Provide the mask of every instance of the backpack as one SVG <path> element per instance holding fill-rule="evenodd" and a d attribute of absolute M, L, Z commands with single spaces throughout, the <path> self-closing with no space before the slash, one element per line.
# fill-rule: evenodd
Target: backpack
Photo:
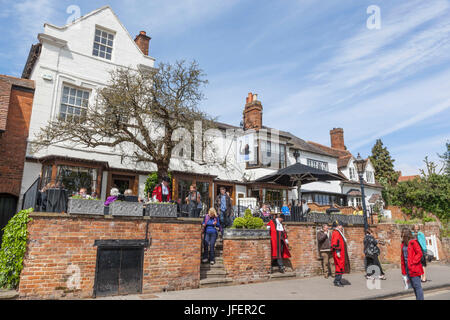
<path fill-rule="evenodd" d="M 376 240 L 371 236 L 366 236 L 366 237 L 364 240 L 365 244 L 364 253 L 366 257 L 372 258 L 380 253 L 380 251 L 374 240 Z"/>

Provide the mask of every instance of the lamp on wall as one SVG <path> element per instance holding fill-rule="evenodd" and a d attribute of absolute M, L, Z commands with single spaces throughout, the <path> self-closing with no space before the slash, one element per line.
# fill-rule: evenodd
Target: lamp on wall
<path fill-rule="evenodd" d="M 363 210 L 364 227 L 365 231 L 368 229 L 367 214 L 366 206 L 365 202 L 364 185 L 363 177 L 365 164 L 365 160 L 361 157 L 359 153 L 358 152 L 358 156 L 354 161 L 356 165 L 360 183 L 361 193 L 361 199 Z"/>

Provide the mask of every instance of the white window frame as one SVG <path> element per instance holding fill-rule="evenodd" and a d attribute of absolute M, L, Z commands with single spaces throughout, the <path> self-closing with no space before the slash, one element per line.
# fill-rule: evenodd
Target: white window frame
<path fill-rule="evenodd" d="M 326 162 L 318 160 L 308 158 L 307 160 L 307 164 L 308 166 L 323 170 L 325 171 L 329 171 L 328 168 L 328 162 Z"/>
<path fill-rule="evenodd" d="M 114 46 L 114 42 L 116 34 L 114 32 L 104 29 L 100 27 L 96 26 L 95 28 L 93 45 L 92 54 L 95 57 L 107 60 L 112 61 L 113 50 Z M 101 53 L 104 52 L 104 56 L 102 58 Z M 101 50 L 104 46 L 105 50 Z M 97 35 L 99 31 L 100 35 Z M 106 35 L 106 37 L 103 36 Z M 109 59 L 108 57 L 109 54 Z"/>
<path fill-rule="evenodd" d="M 86 114 L 89 105 L 89 101 L 91 94 L 91 90 L 84 88 L 78 87 L 65 83 L 62 84 L 61 97 L 59 102 L 58 119 L 66 122 L 68 120 L 67 115 L 73 115 L 79 118 L 81 115 Z M 79 113 L 75 112 L 78 108 Z M 67 94 L 65 89 L 69 89 L 68 90 Z M 64 118 L 61 117 L 64 113 Z M 65 109 L 63 112 L 63 105 Z M 79 104 L 77 103 L 79 99 Z"/>

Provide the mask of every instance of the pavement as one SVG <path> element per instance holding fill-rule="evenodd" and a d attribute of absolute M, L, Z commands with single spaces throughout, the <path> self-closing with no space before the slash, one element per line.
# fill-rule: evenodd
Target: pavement
<path fill-rule="evenodd" d="M 409 299 L 413 293 L 412 289 L 404 290 L 400 268 L 384 270 L 387 280 L 379 280 L 379 288 L 375 282 L 368 282 L 362 272 L 343 275 L 345 279 L 352 284 L 341 287 L 333 287 L 333 278 L 316 277 L 304 278 L 292 278 L 288 280 L 271 281 L 260 283 L 196 289 L 149 294 L 120 296 L 97 298 L 97 300 L 201 300 L 209 299 L 220 300 L 355 300 L 378 299 Z M 431 290 L 444 290 L 439 297 L 446 297 L 445 290 L 450 289 L 450 264 L 444 264 L 433 262 L 427 266 L 427 276 L 430 281 L 422 283 L 425 293 L 425 298 L 433 299 L 434 295 L 426 295 Z"/>

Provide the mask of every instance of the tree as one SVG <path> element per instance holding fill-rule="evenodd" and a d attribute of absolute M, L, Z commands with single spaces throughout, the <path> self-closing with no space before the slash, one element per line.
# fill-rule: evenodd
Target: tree
<path fill-rule="evenodd" d="M 173 150 L 177 143 L 174 134 L 180 128 L 193 132 L 194 123 L 201 120 L 203 129 L 214 126 L 214 121 L 205 113 L 199 110 L 197 105 L 204 97 L 200 89 L 207 81 L 203 72 L 195 61 L 189 64 L 178 60 L 175 64 L 159 63 L 158 68 L 140 68 L 136 70 L 119 68 L 111 72 L 111 78 L 107 86 L 99 90 L 95 105 L 89 105 L 86 110 L 80 114 L 61 119 L 49 121 L 48 125 L 40 131 L 35 146 L 35 150 L 57 143 L 70 143 L 80 147 L 92 148 L 106 146 L 119 151 L 123 157 L 137 163 L 152 163 L 156 165 L 159 178 L 168 174 L 169 166 Z"/>
<path fill-rule="evenodd" d="M 383 146 L 381 139 L 377 139 L 375 144 L 372 149 L 372 155 L 369 157 L 374 167 L 375 171 L 375 176 L 376 180 L 383 184 L 387 184 L 394 185 L 398 182 L 399 173 L 394 170 L 394 159 L 392 159 L 390 154 L 386 147 Z"/>
<path fill-rule="evenodd" d="M 422 217 L 426 212 L 430 212 L 436 215 L 442 222 L 448 222 L 450 218 L 450 176 L 445 174 L 441 174 L 442 169 L 437 171 L 437 165 L 430 161 L 426 157 L 424 161 L 426 165 L 426 169 L 421 171 L 421 177 L 408 181 L 400 182 L 395 186 L 388 188 L 393 204 L 403 207 L 405 212 L 413 216 Z"/>

